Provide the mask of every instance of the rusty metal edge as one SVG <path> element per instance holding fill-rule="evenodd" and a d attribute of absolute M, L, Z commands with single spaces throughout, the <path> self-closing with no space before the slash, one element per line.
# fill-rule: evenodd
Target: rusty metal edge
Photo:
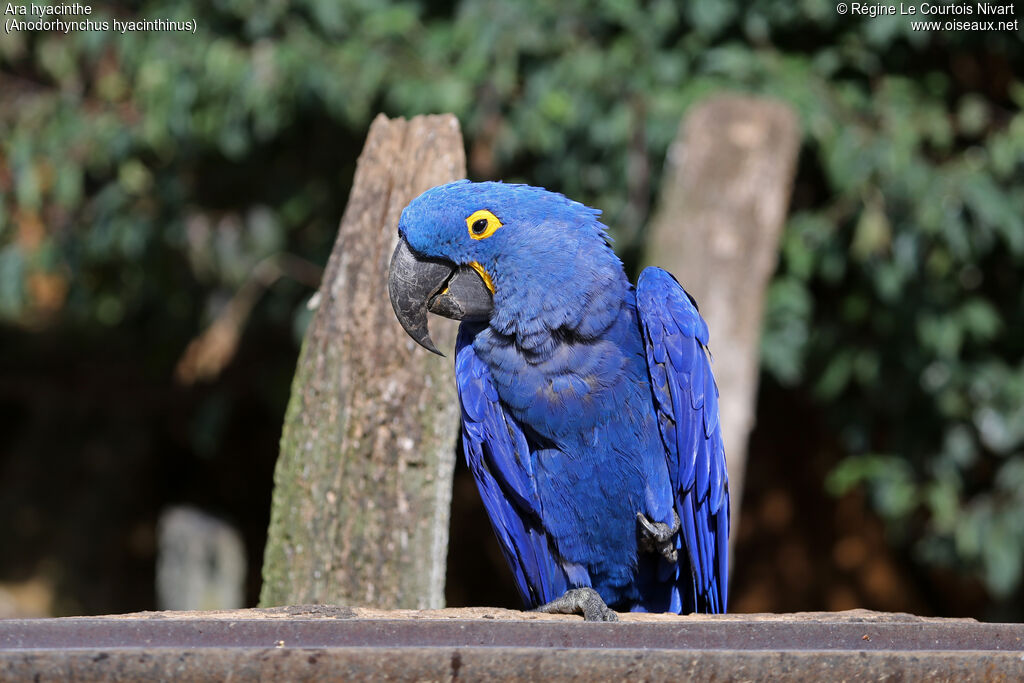
<path fill-rule="evenodd" d="M 556 649 L 653 649 L 683 651 L 874 651 L 1001 651 L 1024 652 L 1024 624 L 992 624 L 972 622 L 828 622 L 779 621 L 651 622 L 608 624 L 589 624 L 576 621 L 498 621 L 483 619 L 436 620 L 432 619 L 173 619 L 72 618 L 68 619 L 0 620 L 0 652 L 108 648 L 144 650 L 150 648 L 266 648 L 282 643 L 290 647 L 333 648 L 419 648 L 486 647 Z"/>
<path fill-rule="evenodd" d="M 0 652 L 0 680 L 102 680 L 117 681 L 216 680 L 226 679 L 311 681 L 332 680 L 438 680 L 553 680 L 578 681 L 640 679 L 652 681 L 688 679 L 728 681 L 769 679 L 871 681 L 892 678 L 908 680 L 1006 681 L 1024 678 L 1024 658 L 1016 652 L 847 652 L 825 651 L 779 652 L 736 650 L 695 651 L 655 650 L 639 651 L 512 648 L 278 648 L 211 648 L 99 649 L 64 652 L 31 650 Z"/>

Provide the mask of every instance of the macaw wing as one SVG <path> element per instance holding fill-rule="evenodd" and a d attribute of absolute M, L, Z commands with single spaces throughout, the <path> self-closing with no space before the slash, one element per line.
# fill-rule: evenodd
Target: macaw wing
<path fill-rule="evenodd" d="M 569 586 L 568 575 L 572 567 L 564 567 L 553 555 L 547 534 L 540 520 L 540 505 L 535 485 L 531 447 L 523 431 L 502 406 L 487 366 L 476 354 L 472 345 L 473 327 L 464 323 L 460 328 L 456 351 L 455 371 L 462 413 L 463 450 L 503 552 L 512 571 L 520 594 L 527 605 L 538 606 L 563 594 Z M 573 577 L 588 582 L 589 578 Z"/>
<path fill-rule="evenodd" d="M 718 393 L 705 349 L 708 342 L 708 329 L 692 300 L 670 273 L 650 266 L 641 273 L 636 288 L 637 309 L 643 334 L 651 384 L 675 498 L 675 506 L 680 519 L 685 547 L 693 573 L 691 602 L 697 612 L 724 613 L 727 605 L 729 508 L 727 467 L 719 422 Z"/>

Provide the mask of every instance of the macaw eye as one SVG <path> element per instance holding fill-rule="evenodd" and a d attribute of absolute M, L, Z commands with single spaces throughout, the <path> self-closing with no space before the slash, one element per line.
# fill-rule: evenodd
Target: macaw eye
<path fill-rule="evenodd" d="M 501 221 L 491 212 L 487 210 L 478 210 L 466 218 L 466 222 L 471 239 L 481 240 L 491 236 L 498 228 L 502 227 Z"/>

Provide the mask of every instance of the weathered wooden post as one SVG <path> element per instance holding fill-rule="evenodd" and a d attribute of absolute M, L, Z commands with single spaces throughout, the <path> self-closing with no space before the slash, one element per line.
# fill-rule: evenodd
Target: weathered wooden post
<path fill-rule="evenodd" d="M 374 120 L 358 165 L 345 214 L 318 293 L 316 313 L 305 335 L 284 423 L 263 572 L 262 605 L 327 603 L 395 608 L 435 608 L 443 605 L 451 484 L 459 416 L 451 361 L 423 352 L 402 329 L 393 314 L 387 291 L 388 263 L 397 242 L 397 220 L 408 202 L 426 189 L 465 176 L 465 157 L 458 121 L 449 115 L 390 120 L 382 115 Z M 436 320 L 431 329 L 440 349 L 453 347 L 455 327 Z"/>
<path fill-rule="evenodd" d="M 652 223 L 647 260 L 674 273 L 697 301 L 711 331 L 710 346 L 715 361 L 713 369 L 720 391 L 721 424 L 729 468 L 733 534 L 736 538 L 744 480 L 747 440 L 753 424 L 759 365 L 759 346 L 765 289 L 777 263 L 778 244 L 788 204 L 801 137 L 795 113 L 788 106 L 773 100 L 738 96 L 716 96 L 696 106 L 684 120 L 669 153 L 658 209 Z"/>

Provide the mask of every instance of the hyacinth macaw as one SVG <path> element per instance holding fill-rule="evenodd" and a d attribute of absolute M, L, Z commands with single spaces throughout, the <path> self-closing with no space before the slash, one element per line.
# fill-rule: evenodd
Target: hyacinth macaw
<path fill-rule="evenodd" d="M 493 182 L 458 181 L 428 190 L 404 208 L 389 277 L 390 299 L 405 330 L 424 348 L 437 352 L 427 329 L 427 311 L 461 320 L 455 359 L 465 456 L 525 605 L 549 612 L 582 613 L 587 620 L 616 620 L 615 611 L 722 613 L 727 605 L 729 502 L 726 463 L 719 424 L 718 393 L 706 353 L 708 329 L 691 298 L 668 272 L 651 266 L 642 272 L 635 288 L 628 280 L 596 210 L 541 188 Z"/>

